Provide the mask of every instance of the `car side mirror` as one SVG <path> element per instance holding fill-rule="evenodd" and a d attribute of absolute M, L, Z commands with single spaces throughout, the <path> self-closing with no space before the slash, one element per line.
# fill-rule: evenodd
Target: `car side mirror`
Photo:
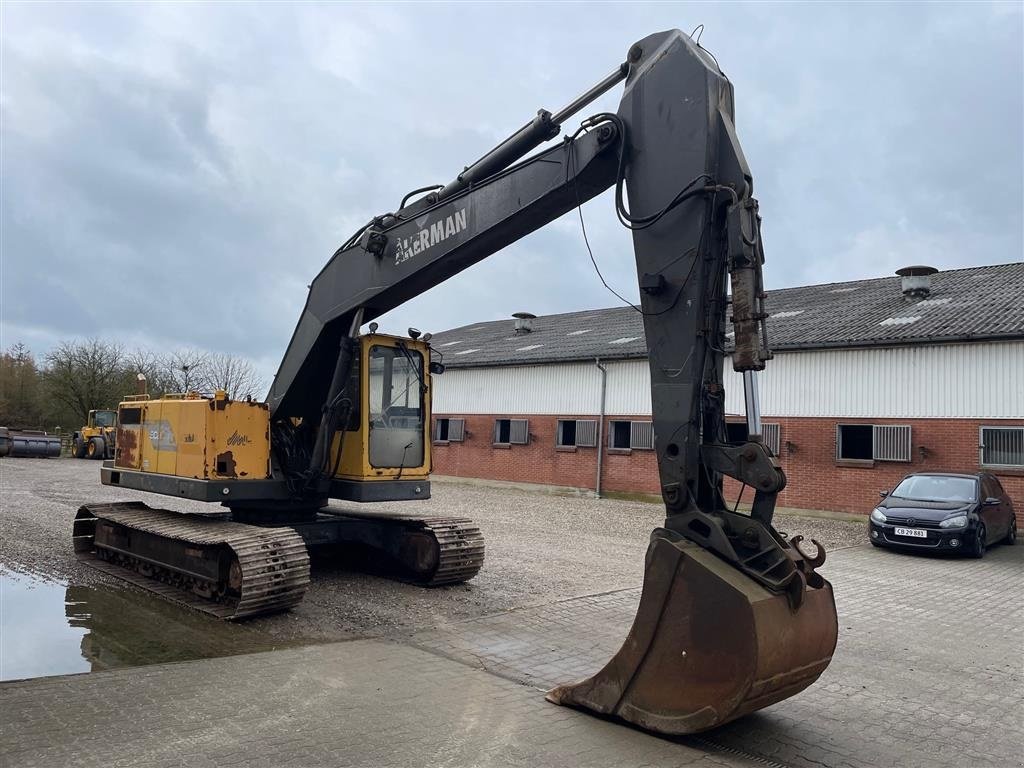
<path fill-rule="evenodd" d="M 446 368 L 445 365 L 439 362 L 434 361 L 429 364 L 429 373 L 436 375 L 440 375 L 444 373 Z"/>
<path fill-rule="evenodd" d="M 984 502 L 984 506 L 995 506 L 1001 503 L 1000 499 L 993 497 L 988 497 Z"/>
<path fill-rule="evenodd" d="M 887 497 L 888 493 L 888 491 L 882 490 L 879 491 L 879 495 L 882 499 L 883 498 Z"/>

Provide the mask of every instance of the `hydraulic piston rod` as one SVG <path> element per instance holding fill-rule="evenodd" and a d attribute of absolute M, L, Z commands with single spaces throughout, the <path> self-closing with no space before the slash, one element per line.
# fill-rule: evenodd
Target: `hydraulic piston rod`
<path fill-rule="evenodd" d="M 758 386 L 756 371 L 747 370 L 743 372 L 744 400 L 748 437 L 749 441 L 762 442 L 762 428 Z"/>
<path fill-rule="evenodd" d="M 554 115 L 546 110 L 540 110 L 535 118 L 467 168 L 437 193 L 437 200 L 443 200 L 504 169 L 534 149 L 558 134 L 562 123 L 626 78 L 629 71 L 629 64 L 625 62 L 594 86 L 579 96 Z"/>

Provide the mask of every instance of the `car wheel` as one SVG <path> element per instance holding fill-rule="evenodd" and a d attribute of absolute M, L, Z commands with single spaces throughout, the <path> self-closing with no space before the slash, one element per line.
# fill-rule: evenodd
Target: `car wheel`
<path fill-rule="evenodd" d="M 1011 518 L 1009 530 L 1005 539 L 1004 538 L 1004 543 L 1008 545 L 1012 545 L 1016 544 L 1017 528 L 1016 518 Z"/>
<path fill-rule="evenodd" d="M 976 531 L 976 537 L 971 550 L 971 556 L 975 558 L 980 559 L 984 557 L 986 548 L 986 531 L 984 525 L 979 525 Z"/>

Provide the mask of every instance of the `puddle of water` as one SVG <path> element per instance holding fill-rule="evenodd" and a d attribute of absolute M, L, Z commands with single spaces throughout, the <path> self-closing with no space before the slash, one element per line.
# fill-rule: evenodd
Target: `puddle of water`
<path fill-rule="evenodd" d="M 241 654 L 300 644 L 275 640 L 242 625 L 217 620 L 136 590 L 105 586 L 91 587 L 70 585 L 0 566 L 0 680 L 8 680 L 96 671 L 107 669 Z"/>

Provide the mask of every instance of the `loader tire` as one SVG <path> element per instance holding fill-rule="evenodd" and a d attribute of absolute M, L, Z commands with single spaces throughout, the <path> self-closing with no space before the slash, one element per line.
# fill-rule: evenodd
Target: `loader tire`
<path fill-rule="evenodd" d="M 75 458 L 85 458 L 87 454 L 87 445 L 79 438 L 75 438 L 73 446 L 73 454 Z"/>
<path fill-rule="evenodd" d="M 105 452 L 105 440 L 100 437 L 94 437 L 89 440 L 87 447 L 87 455 L 89 459 L 100 460 L 104 458 Z"/>

